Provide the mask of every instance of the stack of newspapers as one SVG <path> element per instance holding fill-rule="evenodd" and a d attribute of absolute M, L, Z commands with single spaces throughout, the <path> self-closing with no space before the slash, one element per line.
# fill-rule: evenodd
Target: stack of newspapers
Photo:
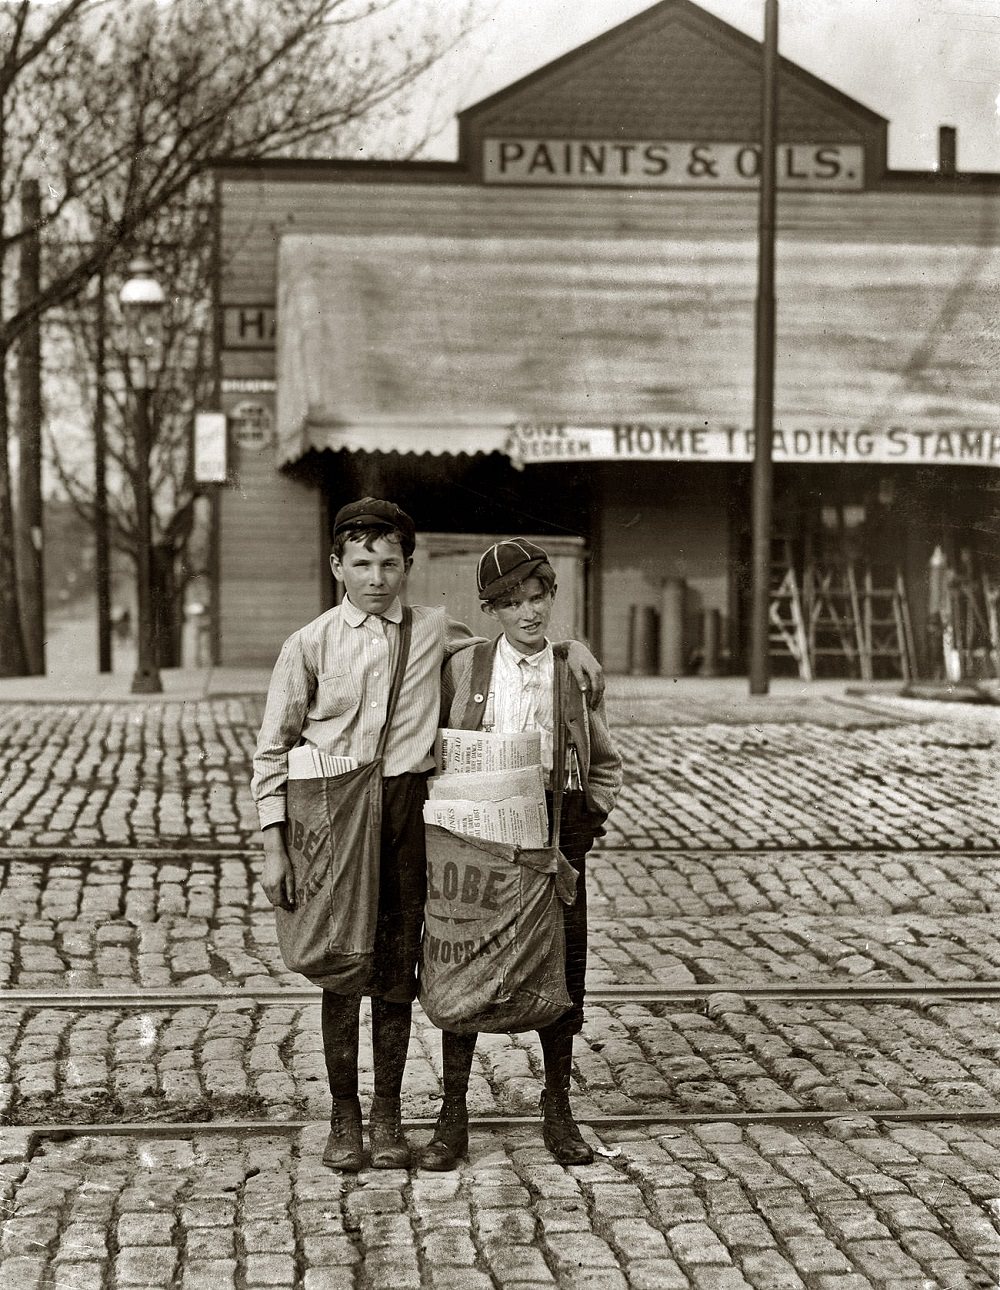
<path fill-rule="evenodd" d="M 547 844 L 548 827 L 539 733 L 497 734 L 466 730 L 439 729 L 434 749 L 438 773 L 429 783 L 429 799 L 424 806 L 424 821 L 456 833 L 525 848 L 541 848 Z"/>

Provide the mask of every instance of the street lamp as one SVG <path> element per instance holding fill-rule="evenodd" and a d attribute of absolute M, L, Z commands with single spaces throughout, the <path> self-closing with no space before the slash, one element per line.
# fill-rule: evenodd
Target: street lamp
<path fill-rule="evenodd" d="M 150 404 L 160 359 L 162 339 L 162 318 L 165 296 L 148 259 L 136 258 L 129 264 L 130 275 L 120 290 L 119 299 L 128 334 L 128 347 L 134 402 L 134 432 L 136 465 L 134 481 L 137 540 L 137 665 L 131 688 L 133 693 L 146 694 L 163 692 L 159 673 L 152 602 L 151 571 L 152 520 L 149 465 L 151 433 Z"/>

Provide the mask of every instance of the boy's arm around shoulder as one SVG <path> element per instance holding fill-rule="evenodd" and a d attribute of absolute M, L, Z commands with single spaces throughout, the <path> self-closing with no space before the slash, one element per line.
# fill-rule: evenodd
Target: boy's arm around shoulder
<path fill-rule="evenodd" d="M 449 725 L 449 715 L 461 677 L 466 668 L 471 667 L 471 655 L 469 648 L 488 641 L 488 637 L 474 635 L 467 625 L 452 618 L 442 608 L 443 624 L 443 640 L 444 652 L 441 673 L 441 688 L 439 726 Z"/>
<path fill-rule="evenodd" d="M 553 648 L 556 655 L 566 659 L 572 676 L 582 693 L 587 694 L 589 706 L 593 707 L 603 699 L 605 688 L 605 674 L 602 666 L 587 646 L 582 642 L 573 638 L 554 643 Z"/>
<path fill-rule="evenodd" d="M 464 650 L 445 658 L 441 673 L 441 685 L 439 726 L 446 727 L 450 724 L 450 714 L 459 681 L 459 672 Z"/>
<path fill-rule="evenodd" d="M 486 636 L 476 636 L 467 625 L 450 617 L 446 611 L 442 610 L 443 617 L 444 647 L 445 662 L 467 649 L 488 639 Z"/>

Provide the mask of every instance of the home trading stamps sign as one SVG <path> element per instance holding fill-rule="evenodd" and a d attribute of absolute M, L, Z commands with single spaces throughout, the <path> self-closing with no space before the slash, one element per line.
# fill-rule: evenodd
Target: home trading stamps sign
<path fill-rule="evenodd" d="M 513 427 L 507 451 L 517 466 L 585 461 L 695 461 L 752 462 L 754 455 L 754 430 L 734 425 L 672 420 L 659 422 L 588 426 L 521 422 Z M 995 430 L 978 427 L 930 429 L 925 426 L 845 427 L 786 424 L 773 430 L 772 457 L 777 462 L 942 465 L 972 465 L 1000 467 L 1000 422 Z"/>

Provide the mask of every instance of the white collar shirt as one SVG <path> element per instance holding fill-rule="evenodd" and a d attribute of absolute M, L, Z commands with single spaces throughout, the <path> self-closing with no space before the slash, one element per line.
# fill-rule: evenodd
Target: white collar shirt
<path fill-rule="evenodd" d="M 531 655 L 521 654 L 502 636 L 497 646 L 492 677 L 493 729 L 498 733 L 516 733 L 538 730 L 541 735 L 541 751 L 542 765 L 546 772 L 551 772 L 553 761 L 553 695 L 554 665 L 552 645 L 547 641 L 543 649 Z"/>

